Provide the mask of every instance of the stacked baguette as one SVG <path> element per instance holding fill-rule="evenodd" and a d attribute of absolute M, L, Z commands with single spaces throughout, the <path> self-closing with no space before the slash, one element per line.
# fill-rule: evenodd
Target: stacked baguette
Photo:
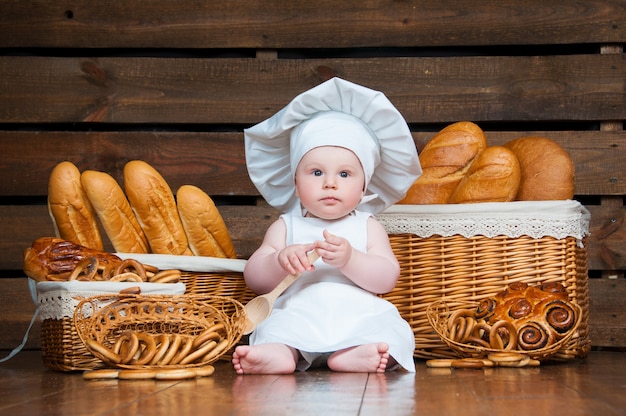
<path fill-rule="evenodd" d="M 200 189 L 191 185 L 181 185 L 176 199 L 165 179 L 151 166 L 146 162 L 135 160 L 125 164 L 123 176 L 125 193 L 115 179 L 105 172 L 86 170 L 81 174 L 76 166 L 69 162 L 62 162 L 54 168 L 50 177 L 48 192 L 49 209 L 57 237 L 97 250 L 102 250 L 103 246 L 99 223 L 117 252 L 130 253 L 145 253 L 204 256 L 226 258 L 236 258 L 235 250 L 224 220 L 210 197 Z"/>
<path fill-rule="evenodd" d="M 488 146 L 485 133 L 473 122 L 463 121 L 449 125 L 437 133 L 425 146 L 419 156 L 423 174 L 413 184 L 399 204 L 449 204 L 491 202 L 508 202 L 516 200 L 562 200 L 574 198 L 574 170 L 573 163 L 568 154 L 558 143 L 543 137 L 522 137 L 500 146 Z"/>

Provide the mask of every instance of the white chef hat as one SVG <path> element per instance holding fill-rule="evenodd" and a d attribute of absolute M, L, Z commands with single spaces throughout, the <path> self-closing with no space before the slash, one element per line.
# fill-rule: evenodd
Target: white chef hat
<path fill-rule="evenodd" d="M 316 147 L 329 145 L 347 148 L 355 153 L 361 162 L 366 178 L 366 193 L 358 209 L 375 214 L 380 212 L 404 197 L 407 190 L 422 172 L 414 142 L 405 120 L 383 93 L 337 78 L 333 78 L 297 96 L 286 106 L 270 118 L 244 131 L 247 168 L 252 181 L 269 204 L 282 211 L 288 211 L 299 207 L 299 201 L 295 195 L 294 173 L 300 159 L 310 150 Z"/>

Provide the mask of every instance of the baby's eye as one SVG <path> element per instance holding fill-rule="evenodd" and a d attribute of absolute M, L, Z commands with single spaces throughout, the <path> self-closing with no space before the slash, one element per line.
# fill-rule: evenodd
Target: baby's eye
<path fill-rule="evenodd" d="M 317 169 L 316 170 L 312 170 L 314 171 L 312 172 L 314 176 L 321 176 L 322 174 L 321 170 Z"/>
<path fill-rule="evenodd" d="M 350 176 L 348 172 L 344 171 L 340 172 L 340 177 L 345 178 L 349 177 Z"/>

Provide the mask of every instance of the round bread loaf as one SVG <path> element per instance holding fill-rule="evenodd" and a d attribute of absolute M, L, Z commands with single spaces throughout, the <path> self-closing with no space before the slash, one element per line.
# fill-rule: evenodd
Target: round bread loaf
<path fill-rule="evenodd" d="M 128 200 L 146 236 L 152 252 L 158 254 L 193 255 L 188 246 L 188 241 L 177 210 L 175 200 L 170 187 L 158 171 L 144 161 L 135 160 L 127 163 L 124 168 L 124 186 Z"/>
<path fill-rule="evenodd" d="M 466 121 L 450 124 L 436 134 L 424 147 L 419 156 L 420 162 L 424 173 L 415 181 L 399 204 L 445 204 L 465 175 L 475 157 L 488 146 L 483 132 L 476 124 Z"/>
<path fill-rule="evenodd" d="M 512 151 L 518 159 L 520 164 L 521 180 L 516 199 L 524 201 L 539 200 L 565 200 L 572 199 L 574 195 L 574 164 L 566 150 L 553 140 L 543 137 L 530 136 L 518 138 L 503 145 Z"/>
<path fill-rule="evenodd" d="M 448 201 L 450 203 L 508 202 L 513 201 L 518 191 L 520 180 L 520 170 L 519 163 L 513 152 L 503 146 L 491 146 L 481 151 L 472 163 L 465 176 L 460 182 Z"/>
<path fill-rule="evenodd" d="M 92 170 L 85 170 L 80 177 L 83 188 L 115 250 L 124 253 L 149 253 L 149 245 L 142 229 L 123 191 L 115 179 L 109 174 Z"/>
<path fill-rule="evenodd" d="M 81 185 L 79 169 L 71 162 L 65 161 L 56 165 L 50 174 L 48 186 L 48 208 L 57 236 L 64 240 L 72 242 L 91 249 L 103 250 L 103 243 L 95 212 Z"/>
<path fill-rule="evenodd" d="M 198 187 L 191 185 L 183 185 L 177 190 L 176 197 L 178 210 L 188 241 L 190 248 L 195 255 L 226 258 L 236 258 L 235 250 L 226 225 L 219 211 L 210 197 Z"/>

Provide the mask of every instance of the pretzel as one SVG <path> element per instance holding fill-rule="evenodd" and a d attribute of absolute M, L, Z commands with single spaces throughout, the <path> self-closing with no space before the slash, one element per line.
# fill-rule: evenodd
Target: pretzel
<path fill-rule="evenodd" d="M 214 366 L 210 365 L 204 365 L 206 366 L 198 367 L 193 369 L 198 377 L 200 377 L 211 376 L 215 371 L 215 370 Z"/>
<path fill-rule="evenodd" d="M 482 359 L 463 358 L 464 359 L 454 360 L 451 363 L 451 367 L 456 368 L 480 369 L 486 365 Z"/>
<path fill-rule="evenodd" d="M 124 380 L 141 380 L 154 379 L 158 371 L 150 369 L 125 369 L 118 372 L 118 378 Z"/>
<path fill-rule="evenodd" d="M 191 363 L 206 355 L 218 345 L 216 341 L 211 340 L 205 343 L 199 348 L 194 351 L 182 359 L 179 364 L 183 365 Z"/>
<path fill-rule="evenodd" d="M 120 363 L 127 364 L 131 362 L 139 350 L 139 340 L 137 336 L 134 332 L 129 331 L 120 336 L 114 345 L 113 350 L 115 351 L 119 351 L 119 355 L 122 357 Z"/>
<path fill-rule="evenodd" d="M 195 370 L 183 368 L 177 369 L 165 369 L 156 371 L 155 378 L 158 380 L 178 380 L 196 378 L 197 374 Z"/>
<path fill-rule="evenodd" d="M 94 256 L 85 258 L 78 263 L 74 269 L 69 275 L 67 279 L 68 281 L 77 280 L 84 280 L 88 281 L 92 280 L 97 273 L 98 269 L 98 261 Z"/>
<path fill-rule="evenodd" d="M 492 361 L 498 364 L 505 362 L 518 362 L 528 356 L 522 353 L 512 352 L 495 352 L 488 354 L 487 358 Z"/>
<path fill-rule="evenodd" d="M 431 359 L 426 361 L 426 363 L 427 367 L 434 368 L 449 368 L 454 360 L 455 359 Z"/>
<path fill-rule="evenodd" d="M 83 372 L 83 379 L 89 380 L 110 379 L 118 379 L 118 374 L 120 370 L 116 369 L 110 369 L 106 368 L 102 369 L 88 370 Z"/>
<path fill-rule="evenodd" d="M 170 343 L 169 348 L 164 356 L 158 364 L 161 365 L 166 365 L 170 364 L 171 360 L 173 359 L 177 352 L 183 339 L 182 335 L 174 334 L 173 338 Z"/>
<path fill-rule="evenodd" d="M 171 365 L 176 365 L 180 363 L 191 351 L 193 346 L 193 339 L 188 337 L 184 338 L 183 337 L 183 342 L 182 346 L 178 351 L 178 353 L 174 356 L 170 362 Z"/>
<path fill-rule="evenodd" d="M 143 365 L 148 364 L 152 360 L 156 353 L 156 342 L 154 336 L 146 332 L 140 332 L 136 334 L 140 345 L 141 355 L 132 363 L 138 365 Z"/>
<path fill-rule="evenodd" d="M 89 349 L 95 352 L 105 358 L 105 360 L 111 363 L 116 364 L 121 362 L 121 357 L 117 354 L 110 350 L 105 346 L 93 340 L 87 340 L 86 344 Z"/>
<path fill-rule="evenodd" d="M 517 345 L 517 330 L 512 322 L 501 320 L 493 324 L 489 333 L 489 342 L 492 348 L 497 349 L 503 349 L 510 350 L 514 349 Z M 508 336 L 508 340 L 503 339 L 501 333 L 500 328 L 504 328 Z"/>
<path fill-rule="evenodd" d="M 128 271 L 134 271 L 139 277 L 142 281 L 146 281 L 146 271 L 144 265 L 136 260 L 132 259 L 126 259 L 121 262 L 114 270 L 114 277 Z M 114 278 L 112 276 L 111 280 Z"/>
<path fill-rule="evenodd" d="M 174 269 L 166 270 L 160 271 L 154 274 L 148 278 L 148 281 L 154 283 L 166 283 L 179 282 L 181 275 L 181 271 Z"/>
<path fill-rule="evenodd" d="M 203 344 L 207 341 L 213 339 L 217 339 L 221 338 L 217 331 L 222 330 L 225 328 L 223 323 L 219 323 L 212 326 L 201 332 L 195 339 L 193 343 L 193 348 L 197 348 L 199 346 Z"/>
<path fill-rule="evenodd" d="M 109 279 L 109 281 L 114 282 L 124 282 L 131 281 L 138 282 L 142 282 L 145 280 L 142 280 L 141 276 L 135 273 L 131 272 L 125 272 L 123 273 L 117 274 L 113 276 Z"/>
<path fill-rule="evenodd" d="M 229 343 L 227 339 L 223 339 L 222 341 L 203 358 L 202 361 L 209 361 L 216 357 L 228 347 Z"/>
<path fill-rule="evenodd" d="M 160 334 L 156 340 L 157 346 L 155 354 L 149 364 L 152 365 L 156 365 L 164 357 L 168 350 L 170 343 L 170 336 L 166 334 Z"/>

